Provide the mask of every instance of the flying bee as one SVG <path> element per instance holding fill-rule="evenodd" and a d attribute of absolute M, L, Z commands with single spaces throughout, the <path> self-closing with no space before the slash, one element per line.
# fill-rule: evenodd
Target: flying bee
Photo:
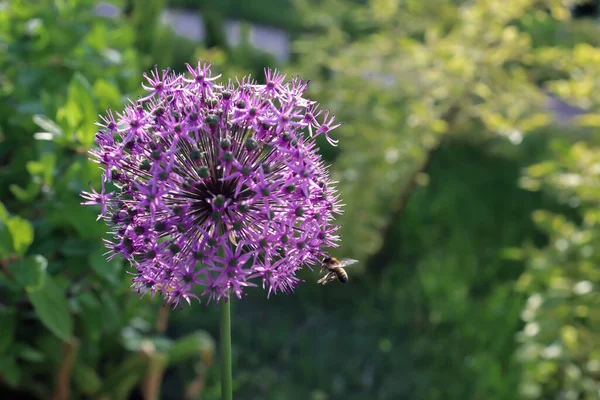
<path fill-rule="evenodd" d="M 323 259 L 320 273 L 327 271 L 327 274 L 322 278 L 317 281 L 318 284 L 325 285 L 337 279 L 344 284 L 348 282 L 348 275 L 344 268 L 350 265 L 357 263 L 359 261 L 354 259 L 344 258 L 340 260 L 333 257 L 328 256 Z"/>
<path fill-rule="evenodd" d="M 174 292 L 178 289 L 171 283 L 157 283 L 156 285 L 157 291 L 167 294 L 169 294 Z"/>

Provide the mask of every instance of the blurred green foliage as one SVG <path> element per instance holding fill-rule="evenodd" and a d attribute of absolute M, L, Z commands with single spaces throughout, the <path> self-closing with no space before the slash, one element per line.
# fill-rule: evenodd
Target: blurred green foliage
<path fill-rule="evenodd" d="M 550 239 L 546 247 L 526 246 L 520 255 L 527 261 L 527 269 L 518 282 L 517 288 L 528 295 L 527 303 L 522 312 L 522 317 L 526 324 L 519 334 L 520 347 L 517 355 L 525 368 L 520 388 L 521 397 L 528 399 L 597 399 L 600 392 L 600 299 L 598 292 L 600 277 L 598 249 L 600 245 L 600 217 L 598 206 L 600 199 L 599 180 L 600 152 L 599 141 L 600 115 L 600 98 L 597 79 L 591 77 L 600 75 L 600 49 L 580 42 L 571 53 L 549 48 L 547 57 L 567 56 L 562 67 L 563 78 L 550 82 L 550 90 L 574 103 L 586 107 L 590 112 L 577 119 L 578 135 L 554 140 L 551 147 L 553 156 L 528 168 L 520 183 L 529 190 L 550 193 L 573 210 L 570 214 L 540 210 L 534 214 L 534 220 Z"/>
<path fill-rule="evenodd" d="M 99 180 L 99 171 L 85 156 L 93 142 L 96 116 L 108 107 L 117 109 L 140 93 L 140 74 L 154 65 L 181 70 L 186 62 L 209 59 L 226 78 L 252 73 L 260 81 L 264 66 L 275 67 L 275 58 L 252 47 L 245 25 L 240 46 L 224 45 L 222 20 L 234 18 L 280 26 L 303 36 L 294 45 L 293 63 L 284 69 L 311 79 L 310 96 L 336 111 L 344 126 L 336 131 L 341 147 L 322 146 L 323 155 L 332 162 L 346 205 L 342 249 L 335 254 L 360 259 L 348 286 L 317 287 L 315 274 L 305 270 L 297 294 L 266 299 L 259 288 L 233 305 L 234 375 L 237 397 L 247 399 L 555 399 L 597 399 L 600 386 L 598 263 L 598 130 L 600 126 L 600 28 L 594 22 L 569 19 L 570 2 L 559 0 L 400 1 L 388 0 L 353 1 L 331 0 L 189 2 L 184 0 L 116 0 L 125 12 L 114 20 L 93 16 L 94 0 L 11 0 L 0 12 L 0 394 L 8 398 L 26 393 L 34 398 L 70 398 L 219 399 L 218 368 L 211 368 L 218 325 L 217 308 L 196 306 L 172 313 L 154 300 L 138 300 L 119 261 L 105 262 L 102 240 L 105 229 L 89 208 L 80 207 L 79 191 Z M 197 7 L 214 34 L 206 44 L 180 38 L 159 20 L 165 4 Z M 590 112 L 569 125 L 558 125 L 543 107 L 548 92 Z"/>
<path fill-rule="evenodd" d="M 220 14 L 232 19 L 240 19 L 267 25 L 275 26 L 283 28 L 289 31 L 294 31 L 302 29 L 302 20 L 300 19 L 294 6 L 294 0 L 255 0 L 251 1 L 241 0 L 213 0 L 207 1 L 185 0 L 168 0 L 169 5 L 188 9 L 195 9 L 205 12 L 215 7 Z"/>
<path fill-rule="evenodd" d="M 418 347 L 410 375 L 401 382 L 423 382 L 412 391 L 378 394 L 380 398 L 484 398 L 513 399 L 518 387 L 540 383 L 534 369 L 541 364 L 538 357 L 527 363 L 515 357 L 515 335 L 519 330 L 524 297 L 515 289 L 515 282 L 529 262 L 519 250 L 500 250 L 526 242 L 541 247 L 548 232 L 527 222 L 529 213 L 540 207 L 572 218 L 572 212 L 548 199 L 509 192 L 518 174 L 510 168 L 523 167 L 537 159 L 557 157 L 546 150 L 547 137 L 581 138 L 582 131 L 552 126 L 554 121 L 543 108 L 546 90 L 572 104 L 589 109 L 597 94 L 599 28 L 588 21 L 568 21 L 570 2 L 553 1 L 396 1 L 374 0 L 363 6 L 332 0 L 315 9 L 315 2 L 305 1 L 302 9 L 306 23 L 319 33 L 307 35 L 296 44 L 297 58 L 310 77 L 321 76 L 312 87 L 317 96 L 340 113 L 345 122 L 336 163 L 342 194 L 349 200 L 343 220 L 344 254 L 369 261 L 366 274 L 390 282 L 389 302 L 397 301 L 399 309 L 390 310 L 386 325 L 405 309 L 422 311 L 420 317 L 405 324 L 405 331 L 421 324 L 422 330 L 414 333 L 407 348 Z M 493 152 L 513 160 L 507 166 L 490 169 L 477 176 L 484 163 L 471 161 L 477 157 L 455 149 L 443 172 L 433 168 L 455 140 L 468 140 L 481 153 L 498 141 L 500 136 L 508 139 Z M 539 398 L 576 398 L 562 379 L 566 367 L 562 364 L 556 375 L 546 375 L 546 382 L 555 386 L 539 392 Z M 597 398 L 598 375 L 586 370 L 580 380 L 588 385 L 588 397 Z M 446 187 L 432 199 L 419 195 L 435 188 L 418 189 L 420 185 L 436 182 L 437 177 Z M 597 127 L 599 120 L 594 113 L 580 118 L 583 125 Z M 532 151 L 526 153 L 527 134 L 538 137 Z M 457 164 L 466 166 L 459 179 L 451 178 Z M 549 325 L 561 317 L 550 313 L 543 321 Z M 390 376 L 404 376 L 402 369 L 386 369 Z M 600 331 L 593 325 L 588 336 L 597 337 Z M 362 291 L 363 301 L 372 297 L 371 291 Z M 493 221 L 488 232 L 482 222 Z M 468 225 L 473 217 L 481 225 Z M 590 283 L 598 279 L 590 270 Z M 405 271 L 415 271 L 416 279 Z"/>
<path fill-rule="evenodd" d="M 214 353 L 212 338 L 201 330 L 175 341 L 166 337 L 161 323 L 160 303 L 141 300 L 132 292 L 120 261 L 106 262 L 102 242 L 106 229 L 95 220 L 96 213 L 80 206 L 79 192 L 91 182 L 99 182 L 99 169 L 87 160 L 86 152 L 92 146 L 98 113 L 109 107 L 120 108 L 125 100 L 123 93 L 134 95 L 138 89 L 141 72 L 138 52 L 135 48 L 136 36 L 131 24 L 122 19 L 111 20 L 95 17 L 92 12 L 95 2 L 85 0 L 59 2 L 47 1 L 11 1 L 10 7 L 2 9 L 0 35 L 4 47 L 0 61 L 1 101 L 0 114 L 0 310 L 0 375 L 4 397 L 23 392 L 40 399 L 95 398 L 127 399 L 134 388 L 149 391 L 160 383 L 162 372 L 172 364 L 191 359 L 204 368 Z"/>
<path fill-rule="evenodd" d="M 562 19 L 569 13 L 558 0 L 541 1 L 497 0 L 455 2 L 446 0 L 397 2 L 388 0 L 374 0 L 361 7 L 344 1 L 330 0 L 325 2 L 327 20 L 311 2 L 306 0 L 303 9 L 308 23 L 320 32 L 316 34 L 308 34 L 296 44 L 299 61 L 309 76 L 322 76 L 311 88 L 347 121 L 336 164 L 339 171 L 340 187 L 345 196 L 354 199 L 346 209 L 342 234 L 346 241 L 362 244 L 352 248 L 350 256 L 364 258 L 378 251 L 394 210 L 401 210 L 405 204 L 403 192 L 409 193 L 415 177 L 428 162 L 432 150 L 438 147 L 443 137 L 463 136 L 474 131 L 482 138 L 500 136 L 519 142 L 524 134 L 553 122 L 542 108 L 545 96 L 532 69 L 543 49 L 534 48 L 529 33 L 516 26 L 522 18 L 550 8 Z M 346 28 L 347 21 L 356 21 L 353 29 Z"/>
<path fill-rule="evenodd" d="M 518 288 L 528 294 L 527 304 L 521 315 L 526 324 L 519 335 L 520 345 L 518 356 L 525 368 L 520 390 L 522 397 L 529 399 L 597 399 L 600 388 L 599 374 L 600 360 L 599 344 L 600 318 L 598 312 L 600 301 L 597 286 L 600 281 L 597 250 L 599 238 L 597 201 L 599 197 L 597 172 L 593 172 L 600 160 L 597 148 L 589 148 L 583 142 L 570 145 L 557 143 L 555 159 L 529 167 L 524 184 L 530 188 L 538 184 L 549 190 L 557 190 L 559 198 L 572 206 L 577 206 L 577 215 L 569 216 L 540 210 L 534 214 L 534 221 L 548 234 L 549 242 L 544 248 L 527 247 L 523 253 L 528 262 L 527 272 L 520 277 Z"/>

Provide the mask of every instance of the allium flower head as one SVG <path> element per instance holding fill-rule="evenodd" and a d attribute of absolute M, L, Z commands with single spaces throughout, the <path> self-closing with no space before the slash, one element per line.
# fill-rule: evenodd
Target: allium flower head
<path fill-rule="evenodd" d="M 160 293 L 173 305 L 196 297 L 193 290 L 200 285 L 208 301 L 226 298 L 232 293 L 240 297 L 244 288 L 258 282 L 271 293 L 292 291 L 297 285 L 296 273 L 303 265 L 312 266 L 324 255 L 324 247 L 336 247 L 338 226 L 333 225 L 334 215 L 341 213 L 341 206 L 326 167 L 318 154 L 315 137 L 324 134 L 330 144 L 334 144 L 328 133 L 337 126 L 328 110 L 320 123 L 318 118 L 322 112 L 316 103 L 303 97 L 308 82 L 296 77 L 288 81 L 276 71 L 266 70 L 266 84 L 260 85 L 248 78 L 220 85 L 211 74 L 211 64 L 199 62 L 196 68 L 188 65 L 190 76 L 154 69 L 143 86 L 149 94 L 126 107 L 122 113 L 113 114 L 110 110 L 101 120 L 96 138 L 98 148 L 91 151 L 92 159 L 104 167 L 102 191 L 83 192 L 84 204 L 101 204 L 103 218 L 111 228 L 112 240 L 107 242 L 109 258 L 119 254 L 129 261 L 135 269 L 133 287 L 141 293 Z M 114 192 L 105 192 L 104 184 L 114 187 Z"/>

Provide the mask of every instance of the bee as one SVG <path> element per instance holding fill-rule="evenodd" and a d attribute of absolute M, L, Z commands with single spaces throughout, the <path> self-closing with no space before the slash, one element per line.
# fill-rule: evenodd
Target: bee
<path fill-rule="evenodd" d="M 165 294 L 170 294 L 176 291 L 178 289 L 171 283 L 157 283 L 156 285 L 157 291 L 161 292 Z"/>
<path fill-rule="evenodd" d="M 346 258 L 339 260 L 333 257 L 328 256 L 323 259 L 320 273 L 327 271 L 327 274 L 322 278 L 317 281 L 318 284 L 325 285 L 337 279 L 344 284 L 348 282 L 348 275 L 344 268 L 350 265 L 357 263 L 359 261 L 352 259 Z"/>

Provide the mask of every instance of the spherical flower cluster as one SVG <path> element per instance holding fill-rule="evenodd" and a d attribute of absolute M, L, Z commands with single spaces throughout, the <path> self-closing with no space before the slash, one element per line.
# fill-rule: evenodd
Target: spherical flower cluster
<path fill-rule="evenodd" d="M 248 77 L 221 85 L 212 76 L 209 63 L 198 62 L 197 67 L 187 66 L 190 76 L 154 69 L 143 86 L 149 94 L 127 106 L 122 113 L 113 114 L 110 110 L 102 117 L 96 137 L 98 148 L 91 151 L 92 159 L 103 167 L 102 191 L 82 192 L 86 205 L 101 205 L 101 216 L 111 228 L 112 240 L 106 242 L 110 256 L 121 255 L 135 267 L 133 287 L 141 293 L 162 294 L 168 302 L 176 305 L 197 297 L 193 290 L 203 286 L 202 295 L 211 300 L 227 299 L 232 292 L 238 297 L 257 279 L 271 293 L 292 291 L 300 281 L 295 274 L 301 267 L 315 265 L 324 255 L 324 248 L 338 246 L 334 216 L 341 212 L 341 203 L 314 140 L 321 134 L 333 145 L 329 132 L 338 126 L 329 111 L 322 112 L 316 103 L 302 97 L 309 82 L 296 77 L 288 81 L 277 71 L 266 70 L 266 85 L 258 84 Z M 109 193 L 105 189 L 105 183 L 115 189 Z"/>

